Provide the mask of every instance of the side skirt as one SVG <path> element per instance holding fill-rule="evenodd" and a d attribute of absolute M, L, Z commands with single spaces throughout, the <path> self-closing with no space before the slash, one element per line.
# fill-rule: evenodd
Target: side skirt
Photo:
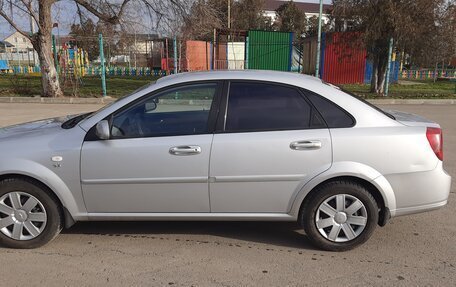
<path fill-rule="evenodd" d="M 277 213 L 88 213 L 87 217 L 79 219 L 82 221 L 154 221 L 295 221 L 298 219 L 290 214 Z"/>

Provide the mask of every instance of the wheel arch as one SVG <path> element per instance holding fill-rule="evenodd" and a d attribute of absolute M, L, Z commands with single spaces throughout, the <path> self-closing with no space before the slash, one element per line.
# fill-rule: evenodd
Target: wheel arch
<path fill-rule="evenodd" d="M 359 177 L 353 176 L 337 176 L 323 181 L 316 186 L 305 196 L 300 205 L 299 209 L 298 218 L 300 218 L 302 211 L 302 207 L 309 198 L 313 194 L 318 191 L 320 187 L 328 183 L 336 181 L 347 181 L 351 182 L 356 183 L 364 187 L 374 198 L 379 208 L 379 218 L 378 225 L 384 226 L 390 218 L 390 212 L 388 207 L 386 206 L 385 201 L 381 193 L 375 185 L 368 181 Z"/>
<path fill-rule="evenodd" d="M 62 213 L 65 227 L 68 228 L 75 224 L 75 221 L 73 217 L 62 199 L 54 189 L 47 184 L 41 180 L 31 175 L 22 173 L 13 172 L 9 173 L 0 174 L 0 181 L 11 179 L 22 179 L 30 182 L 34 184 L 47 191 L 50 196 L 57 202 Z"/>
<path fill-rule="evenodd" d="M 365 187 L 369 192 L 373 196 L 380 208 L 379 221 L 379 226 L 384 226 L 389 219 L 395 215 L 394 211 L 396 208 L 396 199 L 392 188 L 390 184 L 382 174 L 373 168 L 363 164 L 354 162 L 339 162 L 332 165 L 330 169 L 319 175 L 313 178 L 302 187 L 295 198 L 291 206 L 291 215 L 298 219 L 301 211 L 301 208 L 311 193 L 316 191 L 320 186 L 331 181 L 343 180 L 347 180 L 355 182 Z"/>

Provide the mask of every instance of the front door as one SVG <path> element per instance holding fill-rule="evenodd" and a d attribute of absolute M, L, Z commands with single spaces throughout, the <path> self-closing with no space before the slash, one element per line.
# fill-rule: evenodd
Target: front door
<path fill-rule="evenodd" d="M 226 118 L 221 132 L 215 134 L 212 149 L 210 167 L 210 191 L 212 212 L 237 212 L 282 213 L 288 212 L 294 197 L 303 185 L 314 176 L 328 169 L 331 163 L 331 144 L 330 133 L 320 116 L 300 92 L 292 87 L 269 83 L 243 81 L 245 82 L 230 82 L 226 111 Z"/>
<path fill-rule="evenodd" d="M 195 83 L 173 88 L 148 96 L 116 112 L 108 118 L 110 122 L 111 136 L 110 140 L 88 140 L 83 143 L 81 158 L 81 179 L 85 203 L 90 213 L 129 213 L 186 212 L 210 212 L 208 189 L 208 172 L 209 158 L 213 136 L 210 123 L 213 116 L 211 110 L 220 88 L 218 83 L 210 82 L 208 83 Z"/>

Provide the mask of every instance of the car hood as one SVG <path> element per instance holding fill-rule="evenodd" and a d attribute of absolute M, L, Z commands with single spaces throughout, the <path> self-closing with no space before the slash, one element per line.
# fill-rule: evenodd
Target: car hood
<path fill-rule="evenodd" d="M 60 117 L 40 120 L 31 122 L 14 125 L 0 128 L 0 139 L 4 139 L 12 137 L 23 136 L 38 133 L 42 134 L 46 134 L 52 131 L 61 130 L 61 125 L 66 121 L 76 116 L 75 114 L 70 116 Z"/>
<path fill-rule="evenodd" d="M 432 121 L 421 116 L 415 114 L 392 110 L 382 109 L 386 112 L 394 116 L 396 120 L 397 121 L 405 125 L 410 126 L 416 126 L 435 127 L 441 127 L 436 123 Z"/>

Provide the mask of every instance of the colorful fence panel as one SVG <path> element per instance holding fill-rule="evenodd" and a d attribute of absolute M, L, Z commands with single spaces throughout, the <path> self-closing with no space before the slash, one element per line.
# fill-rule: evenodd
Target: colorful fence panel
<path fill-rule="evenodd" d="M 400 75 L 402 79 L 416 80 L 425 80 L 439 78 L 456 78 L 456 69 L 444 69 L 446 70 L 438 69 L 439 70 L 431 69 L 421 69 L 419 70 L 403 70 L 400 74 Z"/>

